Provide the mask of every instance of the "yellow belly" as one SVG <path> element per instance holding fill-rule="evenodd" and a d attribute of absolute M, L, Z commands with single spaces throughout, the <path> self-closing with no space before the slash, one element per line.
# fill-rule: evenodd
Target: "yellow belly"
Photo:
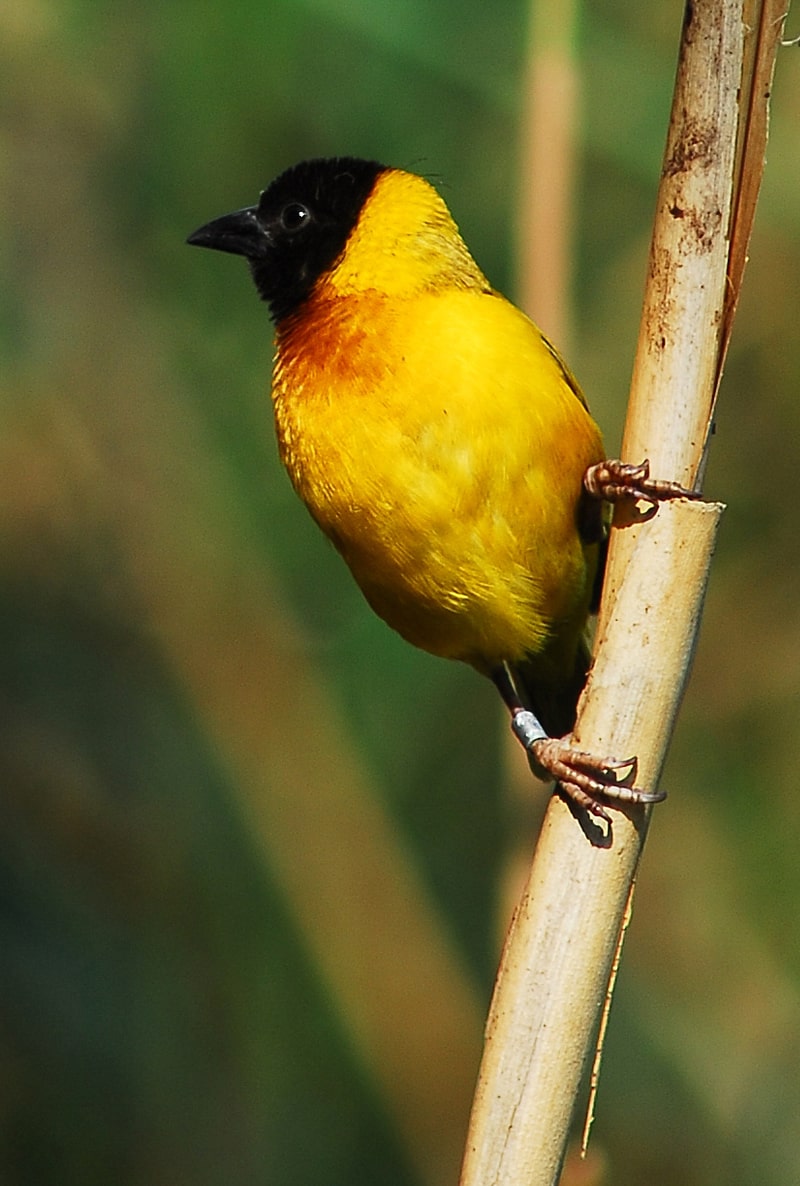
<path fill-rule="evenodd" d="M 291 325 L 279 337 L 273 393 L 280 450 L 292 481 L 316 520 L 340 550 L 373 609 L 407 640 L 432 653 L 465 660 L 483 668 L 538 652 L 559 632 L 577 633 L 583 628 L 596 558 L 594 547 L 586 548 L 577 532 L 576 513 L 584 469 L 604 455 L 599 431 L 535 327 L 501 297 L 449 289 L 400 301 L 365 295 L 323 304 L 295 330 Z"/>

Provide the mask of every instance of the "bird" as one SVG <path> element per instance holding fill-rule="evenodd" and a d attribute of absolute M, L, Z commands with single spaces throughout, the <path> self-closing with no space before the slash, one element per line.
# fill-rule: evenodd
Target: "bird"
<path fill-rule="evenodd" d="M 295 489 L 317 524 L 340 552 L 371 608 L 408 642 L 436 656 L 465 662 L 495 684 L 510 714 L 511 726 L 537 776 L 556 783 L 568 802 L 607 820 L 613 800 L 649 805 L 665 794 L 633 786 L 637 760 L 600 757 L 582 751 L 572 738 L 578 701 L 591 661 L 586 629 L 597 603 L 612 500 L 644 499 L 650 504 L 691 493 L 674 483 L 651 479 L 647 462 L 637 466 L 609 459 L 579 384 L 554 346 L 529 318 L 489 284 L 469 250 L 436 186 L 416 173 L 351 156 L 304 160 L 284 171 L 262 191 L 257 203 L 210 221 L 188 236 L 187 243 L 243 256 L 276 326 L 271 394 L 280 456 Z"/>

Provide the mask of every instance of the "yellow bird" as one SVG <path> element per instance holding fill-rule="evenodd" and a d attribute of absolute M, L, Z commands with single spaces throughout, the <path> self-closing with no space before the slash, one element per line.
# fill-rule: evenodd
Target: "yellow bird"
<path fill-rule="evenodd" d="M 417 175 L 361 159 L 343 157 L 302 162 L 283 173 L 261 195 L 258 204 L 217 219 L 190 235 L 188 243 L 243 255 L 277 326 L 272 395 L 280 454 L 295 488 L 318 524 L 339 550 L 373 610 L 408 641 L 435 655 L 464 661 L 494 681 L 512 715 L 512 726 L 539 777 L 556 778 L 570 798 L 607 819 L 603 798 L 653 803 L 664 796 L 618 782 L 617 771 L 631 763 L 593 757 L 574 748 L 570 735 L 589 662 L 586 627 L 598 579 L 607 518 L 602 499 L 671 497 L 688 493 L 676 485 L 650 480 L 646 469 L 606 460 L 602 439 L 574 376 L 538 328 L 490 285 L 470 254 L 443 200 L 433 186 Z"/>

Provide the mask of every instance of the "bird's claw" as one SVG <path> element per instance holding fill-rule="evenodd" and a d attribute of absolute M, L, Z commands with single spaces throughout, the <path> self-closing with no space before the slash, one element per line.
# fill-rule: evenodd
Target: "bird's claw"
<path fill-rule="evenodd" d="M 675 482 L 651 478 L 649 460 L 645 460 L 639 466 L 613 459 L 608 459 L 589 467 L 584 476 L 584 487 L 592 497 L 613 503 L 624 501 L 645 501 L 652 509 L 649 514 L 654 514 L 659 502 L 675 498 L 696 499 L 700 497 L 699 492 L 690 490 Z"/>
<path fill-rule="evenodd" d="M 614 800 L 640 805 L 656 803 L 666 798 L 666 792 L 660 791 L 649 792 L 633 785 L 639 763 L 636 757 L 620 761 L 612 758 L 600 758 L 574 747 L 571 736 L 561 738 L 543 738 L 535 740 L 528 748 L 529 761 L 536 775 L 556 779 L 564 793 L 576 803 L 609 823 L 610 819 L 602 800 Z M 616 777 L 619 771 L 627 771 L 623 779 Z"/>

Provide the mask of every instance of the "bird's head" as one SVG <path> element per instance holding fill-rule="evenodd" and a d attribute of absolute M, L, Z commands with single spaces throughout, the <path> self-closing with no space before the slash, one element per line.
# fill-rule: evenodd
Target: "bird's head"
<path fill-rule="evenodd" d="M 213 220 L 190 235 L 187 243 L 242 255 L 248 259 L 257 289 L 277 323 L 303 305 L 312 292 L 323 286 L 338 295 L 369 290 L 395 296 L 442 284 L 488 288 L 486 281 L 473 261 L 443 200 L 429 182 L 416 175 L 357 158 L 339 157 L 301 162 L 284 172 L 263 191 L 257 204 Z"/>

